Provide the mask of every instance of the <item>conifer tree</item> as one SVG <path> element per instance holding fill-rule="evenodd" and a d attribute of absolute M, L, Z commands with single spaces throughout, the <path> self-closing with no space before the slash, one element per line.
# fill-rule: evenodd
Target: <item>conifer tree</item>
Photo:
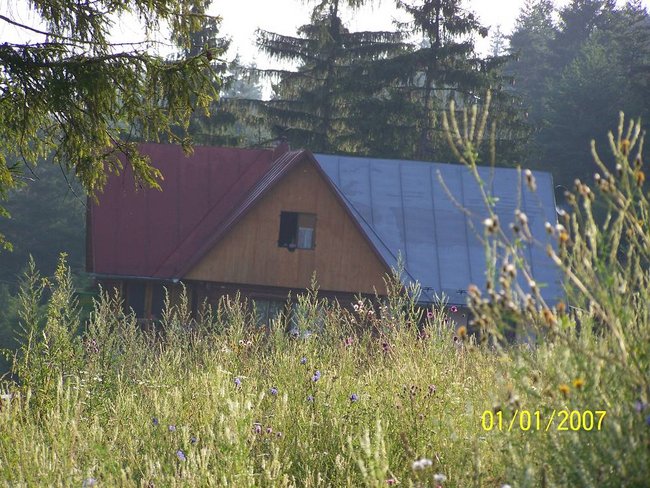
<path fill-rule="evenodd" d="M 279 61 L 297 64 L 297 70 L 266 70 L 267 74 L 275 76 L 274 98 L 265 104 L 265 110 L 269 117 L 276 135 L 285 137 L 295 146 L 307 147 L 314 151 L 327 152 L 360 152 L 364 142 L 357 139 L 352 128 L 356 108 L 384 87 L 376 70 L 372 70 L 372 64 L 403 50 L 400 33 L 391 32 L 351 32 L 344 26 L 341 16 L 343 6 L 356 7 L 362 4 L 362 0 L 322 0 L 312 11 L 310 23 L 302 26 L 295 37 L 263 31 L 258 32 L 258 44 L 262 51 Z"/>
<path fill-rule="evenodd" d="M 414 129 L 417 137 L 411 156 L 418 159 L 442 159 L 448 157 L 448 150 L 442 134 L 439 116 L 452 97 L 461 108 L 465 102 L 474 101 L 491 86 L 490 72 L 504 61 L 501 57 L 479 59 L 474 50 L 474 36 L 487 37 L 488 29 L 482 26 L 474 14 L 465 10 L 459 0 L 398 0 L 396 5 L 410 15 L 410 21 L 400 24 L 401 31 L 421 35 L 421 43 L 410 52 L 396 60 L 402 67 L 403 78 L 401 82 L 402 90 L 410 91 L 416 110 L 412 112 Z"/>
<path fill-rule="evenodd" d="M 125 155 L 137 180 L 147 185 L 157 187 L 160 174 L 137 149 L 129 134 L 136 130 L 142 137 L 155 140 L 164 134 L 183 143 L 186 139 L 173 135 L 173 126 L 186 124 L 192 111 L 206 106 L 216 95 L 212 85 L 214 72 L 204 70 L 214 54 L 208 50 L 183 59 L 171 62 L 149 52 L 153 42 L 146 40 L 141 43 L 117 43 L 110 40 L 110 29 L 118 15 L 132 13 L 140 19 L 147 38 L 162 25 L 169 25 L 173 34 L 184 41 L 197 28 L 203 15 L 194 15 L 191 10 L 205 4 L 207 0 L 41 0 L 27 2 L 36 19 L 44 24 L 42 28 L 26 24 L 12 14 L 0 15 L 0 26 L 19 29 L 26 41 L 0 43 L 0 198 L 6 197 L 10 190 L 20 185 L 22 175 L 50 153 L 50 160 L 75 174 L 86 190 L 92 194 L 100 190 L 106 182 L 108 171 L 123 169 L 119 154 Z M 0 206 L 0 217 L 5 213 Z"/>

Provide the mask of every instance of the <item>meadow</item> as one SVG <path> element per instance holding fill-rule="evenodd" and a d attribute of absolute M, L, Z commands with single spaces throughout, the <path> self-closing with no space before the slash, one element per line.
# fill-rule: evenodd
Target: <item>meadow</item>
<path fill-rule="evenodd" d="M 22 345 L 13 357 L 13 378 L 3 381 L 0 408 L 0 484 L 7 486 L 259 486 L 395 486 L 430 487 L 648 486 L 650 478 L 650 274 L 650 231 L 642 159 L 642 132 L 638 123 L 625 124 L 622 117 L 617 133 L 610 136 L 611 160 L 604 164 L 594 150 L 598 173 L 593 188 L 579 181 L 568 197 L 574 209 L 548 228 L 558 245 L 547 250 L 564 275 L 567 301 L 546 305 L 520 253 L 527 238 L 525 215 L 513 215 L 513 226 L 487 218 L 484 233 L 489 270 L 485 292 L 469 289 L 475 335 L 450 323 L 443 300 L 429 311 L 417 308 L 418 287 L 403 290 L 397 276 L 387 277 L 389 296 L 376 302 L 360 301 L 351 311 L 319 299 L 317 286 L 300 298 L 293 314 L 259 326 L 253 311 L 236 296 L 190 315 L 187 300 L 169 304 L 156 331 L 144 331 L 110 291 L 103 291 L 88 319 L 82 320 L 70 273 L 63 259 L 53 279 L 42 278 L 33 266 L 24 277 L 19 301 Z M 486 122 L 475 110 L 467 115 L 463 131 L 453 119 L 444 125 L 460 160 L 475 172 L 478 145 Z M 516 330 L 520 341 L 505 340 L 509 328 Z M 523 172 L 530 188 L 536 183 Z"/>

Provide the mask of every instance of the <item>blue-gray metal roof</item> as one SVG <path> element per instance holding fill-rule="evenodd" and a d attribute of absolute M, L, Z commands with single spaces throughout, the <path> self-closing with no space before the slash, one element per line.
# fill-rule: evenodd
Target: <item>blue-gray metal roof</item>
<path fill-rule="evenodd" d="M 389 266 L 396 267 L 400 254 L 404 265 L 404 282 L 418 281 L 423 288 L 422 301 L 432 301 L 435 296 L 445 295 L 451 303 L 465 303 L 467 286 L 471 283 L 484 288 L 486 264 L 483 244 L 476 233 L 483 234 L 483 220 L 488 216 L 477 183 L 468 169 L 463 165 L 428 162 L 351 157 L 315 154 L 316 160 L 337 189 L 351 212 Z M 530 231 L 541 244 L 527 246 L 526 252 L 535 280 L 540 286 L 544 298 L 553 302 L 562 295 L 559 272 L 546 254 L 545 247 L 550 238 L 544 230 L 545 221 L 556 223 L 556 216 L 552 176 L 545 172 L 533 171 L 537 184 L 537 191 L 532 193 L 520 179 L 524 178 L 516 169 L 480 167 L 478 171 L 489 192 L 498 199 L 495 210 L 503 227 L 514 220 L 514 212 L 517 207 L 528 216 Z M 466 216 L 451 199 L 440 182 L 440 177 L 457 202 L 472 215 Z"/>

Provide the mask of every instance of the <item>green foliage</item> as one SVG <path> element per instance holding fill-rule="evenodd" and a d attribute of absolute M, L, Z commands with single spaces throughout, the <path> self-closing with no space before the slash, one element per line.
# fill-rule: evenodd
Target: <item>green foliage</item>
<path fill-rule="evenodd" d="M 648 318 L 650 257 L 648 250 L 650 231 L 647 218 L 650 207 L 646 190 L 642 155 L 643 133 L 639 122 L 631 122 L 626 126 L 621 113 L 617 135 L 608 135 L 615 171 L 610 171 L 598 154 L 592 140 L 592 155 L 598 169 L 595 190 L 577 180 L 575 193 L 566 192 L 572 213 L 563 213 L 559 224 L 546 223 L 547 231 L 557 239 L 557 246 L 548 246 L 546 251 L 562 272 L 567 301 L 546 302 L 524 257 L 522 242 L 538 245 L 527 229 L 527 216 L 517 209 L 511 224 L 512 234 L 504 232 L 507 222 L 499 223 L 493 213 L 485 222 L 484 242 L 489 262 L 485 298 L 475 286 L 470 286 L 469 303 L 474 316 L 473 325 L 480 329 L 480 342 L 493 345 L 506 363 L 501 399 L 495 407 L 506 418 L 513 418 L 532 401 L 547 418 L 559 409 L 605 411 L 608 421 L 596 439 L 591 432 L 542 434 L 537 440 L 509 440 L 506 475 L 516 486 L 565 485 L 570 486 L 641 486 L 649 475 L 650 411 L 650 322 Z M 476 140 L 462 136 L 451 110 L 448 135 L 457 153 L 472 172 L 477 158 Z M 511 326 L 529 345 L 528 350 L 513 351 L 506 341 Z M 525 179 L 531 191 L 536 191 L 534 177 L 527 171 Z M 605 209 L 602 221 L 593 214 L 597 203 Z M 492 209 L 490 196 L 483 193 L 486 208 Z M 464 125 L 462 134 L 474 132 Z M 478 120 L 474 111 L 471 126 Z"/>
<path fill-rule="evenodd" d="M 184 128 L 194 108 L 205 109 L 216 96 L 209 60 L 213 54 L 207 50 L 177 61 L 169 62 L 149 53 L 150 41 L 139 44 L 115 44 L 108 40 L 108 32 L 115 15 L 135 14 L 141 21 L 146 35 L 167 24 L 176 38 L 186 42 L 191 33 L 200 28 L 206 0 L 133 0 L 123 1 L 103 0 L 83 4 L 70 0 L 31 1 L 30 7 L 47 26 L 46 32 L 35 29 L 6 16 L 0 16 L 0 21 L 45 36 L 45 41 L 21 44 L 4 42 L 0 47 L 0 84 L 3 94 L 0 100 L 0 198 L 19 184 L 19 176 L 42 158 L 52 154 L 53 161 L 76 175 L 84 188 L 92 195 L 103 187 L 109 171 L 120 171 L 124 167 L 118 156 L 124 155 L 138 182 L 157 188 L 161 176 L 137 150 L 130 138 L 135 133 L 141 139 L 156 140 L 162 135 L 188 146 L 187 140 L 174 134 L 171 127 L 178 123 Z"/>
<path fill-rule="evenodd" d="M 647 94 L 650 86 L 650 19 L 646 9 L 634 1 L 618 8 L 614 2 L 599 0 L 575 0 L 557 12 L 552 3 L 546 0 L 537 0 L 526 3 L 511 37 L 511 49 L 518 57 L 508 64 L 507 71 L 517 80 L 513 90 L 520 95 L 529 111 L 529 118 L 535 132 L 526 162 L 553 172 L 557 183 L 569 188 L 575 178 L 591 178 L 591 161 L 588 150 L 590 138 L 606 133 L 610 128 L 607 124 L 621 110 L 633 117 L 647 118 L 650 113 Z M 606 138 L 598 136 L 598 144 L 607 144 Z M 555 13 L 559 13 L 559 23 L 554 21 Z"/>
<path fill-rule="evenodd" d="M 267 74 L 280 80 L 274 85 L 275 97 L 264 105 L 272 127 L 279 135 L 286 137 L 294 145 L 318 152 L 357 152 L 363 148 L 363 141 L 353 135 L 355 105 L 368 100 L 374 100 L 374 96 L 388 85 L 386 76 L 371 67 L 373 63 L 403 51 L 402 36 L 395 32 L 351 32 L 343 25 L 340 10 L 345 2 L 353 7 L 364 2 L 347 2 L 333 0 L 321 2 L 313 8 L 310 23 L 302 26 L 298 31 L 298 37 L 286 36 L 265 31 L 258 31 L 258 44 L 261 50 L 276 60 L 298 64 L 296 71 L 280 70 L 266 70 Z"/>

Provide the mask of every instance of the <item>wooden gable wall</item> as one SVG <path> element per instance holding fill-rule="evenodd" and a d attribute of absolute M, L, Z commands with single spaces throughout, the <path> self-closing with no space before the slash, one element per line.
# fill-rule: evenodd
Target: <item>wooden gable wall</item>
<path fill-rule="evenodd" d="M 293 288 L 308 288 L 314 271 L 319 285 L 324 290 L 358 293 L 385 293 L 384 274 L 389 271 L 374 251 L 312 161 L 304 160 L 291 169 L 227 234 L 183 279 L 224 282 Z M 280 215 L 282 211 L 316 214 L 315 239 L 315 249 L 296 249 L 293 253 L 278 245 Z"/>

